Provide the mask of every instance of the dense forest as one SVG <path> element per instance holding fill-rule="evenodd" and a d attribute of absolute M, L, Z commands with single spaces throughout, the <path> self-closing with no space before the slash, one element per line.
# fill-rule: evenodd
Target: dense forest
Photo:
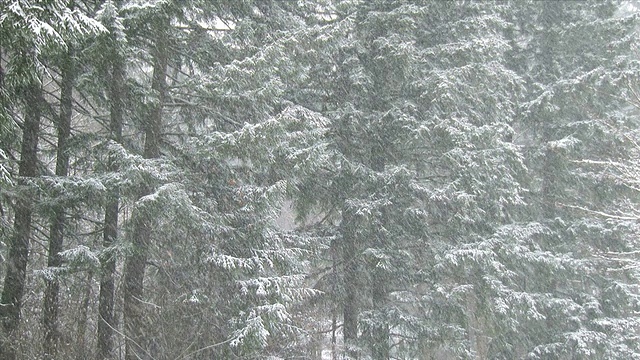
<path fill-rule="evenodd" d="M 334 359 L 640 359 L 640 59 L 636 4 L 632 1 L 242 0 L 0 0 L 0 360 L 52 359 Z"/>

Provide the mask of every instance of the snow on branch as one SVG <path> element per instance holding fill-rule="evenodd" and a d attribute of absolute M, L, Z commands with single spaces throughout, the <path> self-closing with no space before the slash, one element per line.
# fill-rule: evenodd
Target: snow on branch
<path fill-rule="evenodd" d="M 618 215 L 590 209 L 580 206 L 564 204 L 559 204 L 560 206 L 568 208 L 573 209 L 579 210 L 591 214 L 610 219 L 619 220 L 636 221 L 640 219 L 640 216 Z"/>

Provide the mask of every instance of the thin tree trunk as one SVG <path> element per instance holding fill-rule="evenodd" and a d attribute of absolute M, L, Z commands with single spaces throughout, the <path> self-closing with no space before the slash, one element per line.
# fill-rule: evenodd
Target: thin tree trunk
<path fill-rule="evenodd" d="M 0 121 L 4 121 L 3 117 L 5 116 L 6 106 L 4 90 L 4 70 L 2 66 L 2 39 L 0 39 Z M 0 200 L 0 221 L 4 220 L 5 212 Z M 5 171 L 4 167 L 0 164 L 0 180 Z M 5 151 L 3 149 L 4 145 L 0 149 L 0 156 L 4 156 L 3 152 Z"/>
<path fill-rule="evenodd" d="M 357 264 L 357 243 L 355 231 L 354 217 L 350 210 L 345 205 L 342 212 L 342 221 L 341 225 L 342 239 L 342 247 L 344 270 L 344 290 L 345 294 L 343 302 L 343 334 L 344 344 L 348 357 L 354 359 L 358 359 L 358 352 L 356 349 L 358 337 L 358 327 L 357 320 L 359 312 L 357 294 L 358 283 Z"/>
<path fill-rule="evenodd" d="M 332 259 L 332 293 L 335 297 L 338 293 L 338 257 L 337 253 L 338 251 L 336 242 L 332 241 L 330 246 L 330 250 Z M 331 356 L 332 360 L 337 360 L 338 356 L 337 349 L 337 327 L 338 307 L 332 304 L 332 312 L 331 345 Z"/>
<path fill-rule="evenodd" d="M 372 285 L 371 292 L 373 309 L 375 314 L 380 316 L 382 320 L 382 324 L 375 324 L 371 330 L 371 341 L 370 345 L 373 360 L 388 360 L 390 356 L 390 349 L 389 342 L 390 332 L 388 322 L 386 317 L 387 295 L 387 283 L 388 277 L 385 270 L 380 267 L 375 260 L 371 265 L 370 272 L 372 279 Z M 387 211 L 382 208 L 379 228 L 371 230 L 374 234 L 374 242 L 373 246 L 380 251 L 384 251 L 386 247 L 386 237 L 384 232 L 387 225 Z M 371 153 L 371 166 L 373 171 L 382 173 L 385 169 L 384 146 L 379 139 L 373 146 Z"/>
<path fill-rule="evenodd" d="M 555 218 L 557 214 L 557 175 L 554 166 L 557 162 L 557 155 L 554 150 L 549 147 L 551 140 L 550 130 L 548 123 L 543 131 L 544 133 L 542 141 L 543 146 L 547 147 L 544 152 L 544 156 L 542 168 L 542 183 L 541 187 L 542 209 L 542 218 L 546 220 L 550 220 Z"/>
<path fill-rule="evenodd" d="M 467 321 L 467 332 L 471 350 L 476 359 L 484 359 L 488 358 L 488 348 L 489 330 L 485 324 L 481 309 L 479 309 L 478 302 L 475 291 L 473 291 L 467 294 L 466 301 Z"/>
<path fill-rule="evenodd" d="M 73 50 L 69 44 L 69 49 L 65 57 L 62 72 L 62 82 L 60 104 L 60 112 L 57 127 L 58 142 L 57 144 L 56 175 L 60 177 L 67 177 L 69 167 L 69 152 L 68 145 L 71 126 L 74 78 L 74 69 Z M 44 295 L 43 316 L 43 322 L 45 335 L 44 350 L 44 358 L 56 358 L 59 336 L 58 324 L 59 296 L 59 283 L 57 277 L 54 273 L 47 281 Z M 54 209 L 49 235 L 48 268 L 58 268 L 63 264 L 59 254 L 63 249 L 65 218 L 65 208 L 61 206 Z"/>
<path fill-rule="evenodd" d="M 2 66 L 2 52 L 3 54 L 2 47 L 2 40 L 0 37 L 0 105 L 4 105 L 4 95 L 2 94 L 4 91 L 4 69 Z M 4 111 L 4 106 L 3 109 Z"/>
<path fill-rule="evenodd" d="M 545 219 L 552 219 L 556 217 L 557 211 L 557 197 L 558 187 L 557 178 L 555 166 L 558 160 L 558 156 L 555 150 L 549 145 L 553 139 L 553 120 L 550 112 L 544 112 L 540 123 L 543 128 L 541 143 L 545 148 L 542 169 L 542 183 L 541 190 L 543 217 Z M 556 53 L 558 45 L 558 34 L 554 29 L 558 12 L 558 4 L 551 2 L 543 2 L 542 21 L 545 31 L 542 41 L 543 55 L 542 64 L 546 72 L 552 74 L 556 73 L 555 65 L 553 55 Z M 544 80 L 550 83 L 555 81 L 555 76 L 548 74 Z"/>
<path fill-rule="evenodd" d="M 124 310 L 126 338 L 126 360 L 134 360 L 140 358 L 145 353 L 144 344 L 144 318 L 143 285 L 152 228 L 151 224 L 152 220 L 148 214 L 137 214 L 131 238 L 132 242 L 132 251 L 125 261 L 124 276 Z M 156 105 L 151 111 L 145 124 L 145 143 L 143 156 L 147 159 L 158 158 L 160 154 L 159 147 L 161 139 L 162 115 L 162 105 L 165 101 L 167 85 L 166 78 L 168 65 L 167 60 L 166 31 L 168 24 L 168 19 L 159 19 L 156 24 L 155 34 L 157 35 L 153 56 L 154 58 L 152 88 L 158 97 Z M 138 199 L 151 193 L 151 186 L 146 186 L 140 193 Z"/>
<path fill-rule="evenodd" d="M 333 309 L 332 314 L 332 322 L 331 343 L 331 359 L 333 360 L 337 360 L 338 358 L 337 347 L 337 313 L 336 309 Z"/>
<path fill-rule="evenodd" d="M 541 191 L 542 211 L 542 220 L 550 222 L 558 216 L 558 198 L 561 190 L 557 172 L 562 170 L 557 168 L 560 159 L 556 149 L 550 146 L 554 138 L 554 117 L 550 111 L 544 111 L 540 122 L 543 127 L 541 143 L 544 148 L 544 157 L 541 171 L 542 179 Z M 555 30 L 558 16 L 561 12 L 558 4 L 554 2 L 543 2 L 542 21 L 545 32 L 542 38 L 542 64 L 547 74 L 543 80 L 550 86 L 556 79 L 557 68 L 553 54 L 557 53 L 559 42 L 559 36 Z M 557 329 L 556 319 L 548 315 L 545 320 L 548 330 L 544 333 L 546 342 L 554 342 L 557 335 L 553 329 Z M 552 277 L 548 283 L 547 289 L 549 293 L 555 294 L 558 289 L 558 281 L 557 277 Z"/>
<path fill-rule="evenodd" d="M 76 333 L 77 340 L 75 352 L 76 352 L 76 360 L 83 360 L 88 358 L 89 352 L 87 351 L 86 340 L 86 331 L 88 318 L 88 314 L 91 300 L 92 286 L 93 272 L 89 271 L 87 274 L 87 279 L 83 298 L 79 316 L 77 320 L 77 335 Z"/>
<path fill-rule="evenodd" d="M 9 252 L 6 264 L 6 270 L 0 308 L 0 317 L 4 331 L 3 342 L 0 347 L 0 359 L 14 359 L 16 356 L 14 347 L 16 343 L 10 339 L 14 337 L 20 321 L 20 315 L 26 280 L 26 271 L 28 259 L 31 233 L 32 201 L 28 196 L 21 196 L 16 200 L 15 211 L 14 231 L 9 246 Z M 37 149 L 41 115 L 42 97 L 41 87 L 39 83 L 31 83 L 25 90 L 25 101 L 26 107 L 23 128 L 21 151 L 21 157 L 19 165 L 19 177 L 24 178 L 35 177 L 37 172 Z"/>
<path fill-rule="evenodd" d="M 101 268 L 99 302 L 98 336 L 97 341 L 98 345 L 97 360 L 108 359 L 112 357 L 113 341 L 113 331 L 115 327 L 114 308 L 114 295 L 115 289 L 114 280 L 116 268 L 116 257 L 110 249 L 116 241 L 118 232 L 119 203 L 119 189 L 115 188 L 111 192 L 105 210 L 103 241 L 103 250 L 106 250 L 101 259 Z M 109 92 L 110 102 L 110 131 L 112 140 L 120 144 L 122 140 L 124 85 L 125 78 L 124 63 L 118 53 L 112 59 L 111 72 L 111 80 Z M 109 171 L 118 171 L 118 166 L 115 159 L 110 159 L 108 166 Z"/>

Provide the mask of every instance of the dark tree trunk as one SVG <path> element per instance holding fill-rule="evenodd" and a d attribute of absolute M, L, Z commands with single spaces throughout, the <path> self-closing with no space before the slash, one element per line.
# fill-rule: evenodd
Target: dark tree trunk
<path fill-rule="evenodd" d="M 114 244 L 117 238 L 119 211 L 119 189 L 115 188 L 110 193 L 105 209 L 103 240 L 103 248 L 104 252 L 101 258 L 101 268 L 99 302 L 99 314 L 97 342 L 98 346 L 97 359 L 111 359 L 113 346 L 113 335 L 115 326 L 114 311 L 114 295 L 115 289 L 114 280 L 116 268 L 116 259 L 114 253 L 110 249 Z M 109 92 L 110 102 L 110 131 L 112 140 L 120 144 L 122 143 L 122 135 L 124 99 L 124 88 L 125 74 L 123 60 L 119 54 L 114 54 L 111 66 L 111 80 Z M 108 166 L 109 171 L 118 171 L 118 166 L 115 159 L 110 159 Z"/>
<path fill-rule="evenodd" d="M 371 329 L 371 344 L 372 360 L 388 360 L 390 357 L 390 349 L 389 342 L 390 330 L 385 316 L 383 316 L 384 323 L 378 324 Z M 373 275 L 374 283 L 372 287 L 372 294 L 373 310 L 378 314 L 384 314 L 387 303 L 387 291 L 385 283 L 384 271 L 379 269 L 373 269 Z"/>
<path fill-rule="evenodd" d="M 148 253 L 148 248 L 151 240 L 152 220 L 149 214 L 136 214 L 131 237 L 132 245 L 132 251 L 125 261 L 124 276 L 124 306 L 125 328 L 127 338 L 125 359 L 130 360 L 140 359 L 145 353 L 144 344 L 144 316 L 143 285 Z M 156 104 L 151 110 L 144 125 L 145 141 L 143 157 L 147 159 L 158 158 L 160 154 L 159 147 L 161 139 L 162 115 L 162 106 L 165 101 L 166 94 L 167 58 L 166 30 L 168 26 L 168 19 L 159 19 L 156 24 L 155 32 L 157 36 L 152 54 L 154 58 L 152 88 L 158 97 Z M 151 186 L 147 186 L 139 193 L 139 198 L 150 194 Z"/>
<path fill-rule="evenodd" d="M 13 347 L 16 343 L 11 340 L 19 324 L 26 279 L 26 271 L 29 251 L 32 210 L 32 202 L 29 196 L 21 196 L 16 200 L 15 211 L 14 231 L 10 242 L 0 309 L 0 316 L 4 333 L 4 340 L 0 347 L 0 359 L 12 359 L 16 357 Z M 35 177 L 37 172 L 37 149 L 41 115 L 42 97 L 41 87 L 39 83 L 32 83 L 25 90 L 25 102 L 26 106 L 24 119 L 21 150 L 21 157 L 19 165 L 19 175 L 22 181 L 26 178 Z"/>
<path fill-rule="evenodd" d="M 69 162 L 69 153 L 68 144 L 70 136 L 72 113 L 74 77 L 74 69 L 73 50 L 70 46 L 62 67 L 62 80 L 60 104 L 60 112 L 57 127 L 58 144 L 57 142 L 56 176 L 63 177 L 68 176 Z M 45 358 L 56 358 L 57 349 L 59 340 L 58 320 L 59 300 L 59 283 L 56 274 L 47 280 L 44 296 L 43 315 L 43 322 L 45 334 L 44 350 Z M 49 238 L 48 260 L 47 264 L 49 268 L 57 268 L 61 266 L 62 262 L 59 254 L 63 249 L 65 221 L 65 209 L 63 205 L 54 209 L 50 227 Z"/>
<path fill-rule="evenodd" d="M 75 345 L 75 358 L 78 360 L 83 360 L 89 358 L 90 353 L 86 345 L 86 338 L 88 315 L 91 299 L 93 275 L 92 271 L 87 272 L 87 281 L 86 281 L 82 304 L 79 310 L 79 315 L 77 321 L 77 331 L 76 335 L 77 341 Z"/>

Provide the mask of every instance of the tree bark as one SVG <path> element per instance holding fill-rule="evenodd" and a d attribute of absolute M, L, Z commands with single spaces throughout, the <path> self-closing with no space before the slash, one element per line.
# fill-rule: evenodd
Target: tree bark
<path fill-rule="evenodd" d="M 0 105 L 4 105 L 4 93 L 3 95 L 4 89 L 4 69 L 2 65 L 2 56 L 3 52 L 2 43 L 2 39 L 0 39 Z"/>
<path fill-rule="evenodd" d="M 549 220 L 555 218 L 557 214 L 557 200 L 559 187 L 555 166 L 558 162 L 558 156 L 555 150 L 550 146 L 550 142 L 553 141 L 553 120 L 552 115 L 546 111 L 541 116 L 540 123 L 543 128 L 541 141 L 544 148 L 544 155 L 542 167 L 542 183 L 541 187 L 542 213 L 543 219 Z M 542 64 L 547 75 L 544 80 L 549 83 L 555 81 L 556 68 L 553 55 L 556 53 L 559 41 L 557 32 L 554 29 L 557 17 L 560 12 L 557 4 L 553 2 L 543 2 L 542 23 L 545 29 L 544 35 L 542 41 Z"/>
<path fill-rule="evenodd" d="M 385 270 L 380 267 L 377 261 L 371 262 L 370 274 L 372 278 L 371 292 L 373 309 L 375 315 L 379 315 L 383 323 L 377 324 L 371 330 L 371 341 L 370 346 L 373 360 L 388 360 L 390 356 L 390 348 L 389 344 L 390 330 L 386 316 L 387 298 L 387 285 L 388 277 Z M 380 251 L 385 251 L 387 239 L 384 232 L 387 225 L 387 212 L 384 208 L 380 210 L 381 216 L 379 220 L 380 225 L 372 231 L 374 235 L 374 248 Z M 371 166 L 372 170 L 379 173 L 385 171 L 384 145 L 380 139 L 373 144 L 371 152 Z M 373 189 L 374 193 L 378 189 Z"/>
<path fill-rule="evenodd" d="M 73 50 L 69 44 L 69 49 L 65 57 L 62 69 L 62 81 L 60 103 L 60 110 L 57 127 L 57 141 L 56 176 L 65 178 L 68 174 L 69 162 L 69 153 L 68 144 L 70 136 L 72 113 L 74 77 L 74 69 Z M 57 277 L 54 273 L 46 282 L 43 309 L 43 322 L 45 335 L 44 348 L 44 358 L 56 358 L 59 339 L 58 321 L 59 299 L 59 283 Z M 59 255 L 63 248 L 65 221 L 65 206 L 59 206 L 54 209 L 50 227 L 49 238 L 48 260 L 47 265 L 50 269 L 59 268 L 62 264 L 62 260 Z"/>
<path fill-rule="evenodd" d="M 78 360 L 83 360 L 88 358 L 89 352 L 86 345 L 86 333 L 89 309 L 91 300 L 93 273 L 94 272 L 90 271 L 87 274 L 87 279 L 83 297 L 82 304 L 79 310 L 79 316 L 77 320 L 77 330 L 76 337 L 77 339 L 75 351 L 75 358 Z"/>
<path fill-rule="evenodd" d="M 131 238 L 132 244 L 132 252 L 125 261 L 124 276 L 124 306 L 125 328 L 127 337 L 125 359 L 130 360 L 140 359 L 145 354 L 144 343 L 144 318 L 143 285 L 152 228 L 150 215 L 142 213 L 136 215 Z M 167 86 L 166 80 L 168 63 L 167 56 L 166 31 L 169 25 L 168 19 L 164 18 L 158 20 L 155 24 L 155 34 L 157 34 L 153 51 L 153 72 L 152 89 L 157 97 L 157 101 L 149 113 L 148 118 L 144 125 L 145 141 L 143 157 L 147 159 L 159 158 L 160 154 L 159 147 L 161 139 L 162 115 L 162 106 L 165 101 Z M 141 190 L 138 199 L 151 193 L 151 188 L 148 184 Z"/>
<path fill-rule="evenodd" d="M 14 359 L 16 355 L 14 350 L 15 342 L 10 340 L 14 336 L 19 324 L 26 279 L 26 273 L 29 251 L 31 232 L 32 202 L 29 196 L 20 196 L 16 201 L 15 209 L 14 232 L 11 238 L 6 266 L 6 270 L 0 308 L 0 316 L 4 333 L 3 342 L 0 347 L 0 359 Z M 20 181 L 24 183 L 27 178 L 35 177 L 37 172 L 37 150 L 43 98 L 40 84 L 34 81 L 25 88 L 25 102 L 26 106 L 23 127 L 19 173 Z"/>
<path fill-rule="evenodd" d="M 357 320 L 359 312 L 357 294 L 358 283 L 357 248 L 357 243 L 354 220 L 354 216 L 349 208 L 344 206 L 342 212 L 342 221 L 341 225 L 342 239 L 342 250 L 344 269 L 344 290 L 345 294 L 343 302 L 343 338 L 347 356 L 352 359 L 358 359 L 358 352 L 356 349 L 358 337 L 358 327 Z"/>
<path fill-rule="evenodd" d="M 105 207 L 105 213 L 103 239 L 103 254 L 101 258 L 101 268 L 99 298 L 99 310 L 98 333 L 97 341 L 98 345 L 97 360 L 108 359 L 112 357 L 113 341 L 113 335 L 115 326 L 114 309 L 114 296 L 115 288 L 114 281 L 116 269 L 116 258 L 111 249 L 117 239 L 118 231 L 119 207 L 120 201 L 119 189 L 115 188 L 111 191 Z M 110 102 L 110 127 L 111 139 L 118 144 L 122 144 L 122 135 L 124 99 L 124 87 L 125 77 L 124 62 L 117 52 L 112 58 L 111 71 L 111 79 L 109 92 Z M 118 166 L 115 159 L 109 159 L 108 171 L 118 171 Z"/>
<path fill-rule="evenodd" d="M 331 240 L 330 249 L 332 261 L 332 293 L 335 297 L 338 293 L 338 261 L 339 263 L 337 245 L 335 240 Z M 338 356 L 337 349 L 337 323 L 338 317 L 339 307 L 332 304 L 332 308 L 331 339 L 331 360 L 337 360 Z"/>
<path fill-rule="evenodd" d="M 542 128 L 542 135 L 541 144 L 544 149 L 544 156 L 541 171 L 542 180 L 541 189 L 542 221 L 546 222 L 555 227 L 552 222 L 558 215 L 557 205 L 561 189 L 560 180 L 556 172 L 563 170 L 557 168 L 560 159 L 557 149 L 552 148 L 551 143 L 554 139 L 554 116 L 551 111 L 544 110 L 539 118 Z M 555 30 L 558 16 L 562 13 L 560 5 L 554 2 L 544 2 L 542 12 L 542 23 L 544 30 L 542 41 L 542 64 L 545 76 L 543 78 L 547 85 L 551 85 L 557 78 L 557 68 L 554 56 L 557 52 L 559 44 L 559 36 Z M 548 325 L 544 334 L 544 342 L 550 343 L 557 339 L 554 329 L 557 329 L 556 319 L 548 315 L 545 321 Z M 547 293 L 557 294 L 558 280 L 555 276 L 550 278 L 547 287 Z M 550 234 L 549 242 L 554 242 L 556 234 Z"/>

